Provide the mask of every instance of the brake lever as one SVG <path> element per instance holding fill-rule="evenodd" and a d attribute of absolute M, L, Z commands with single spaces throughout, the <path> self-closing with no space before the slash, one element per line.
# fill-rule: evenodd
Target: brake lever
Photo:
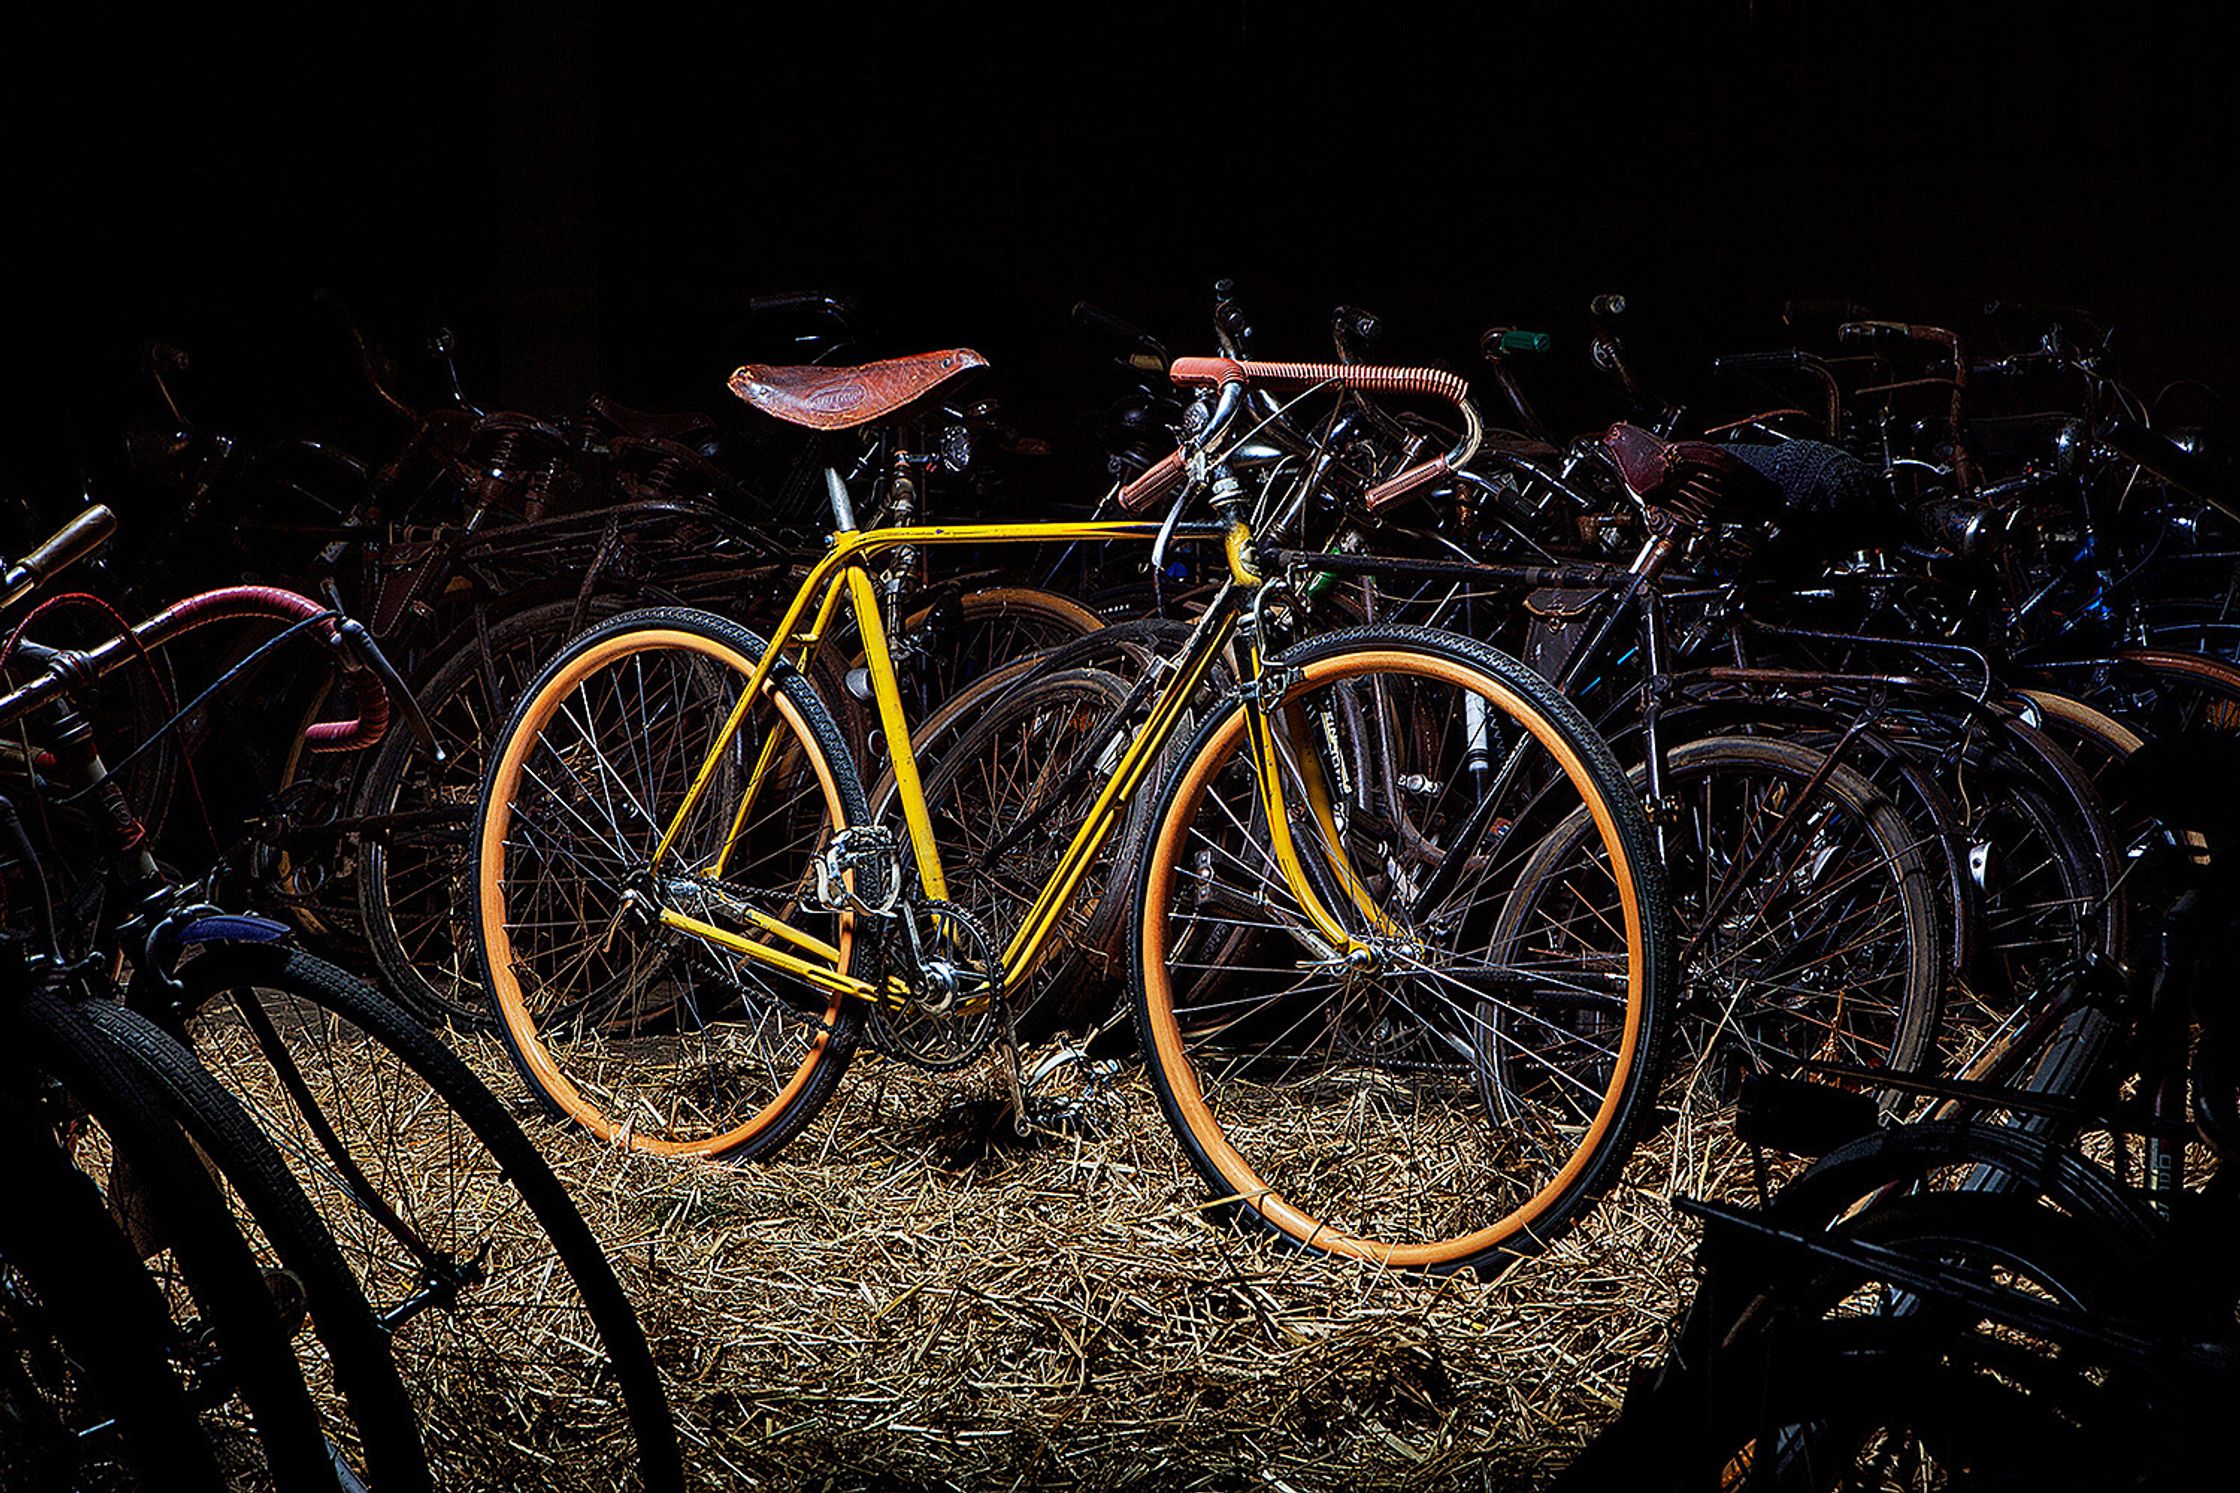
<path fill-rule="evenodd" d="M 375 675 L 389 697 L 392 707 L 399 711 L 422 748 L 430 752 L 438 765 L 449 759 L 411 690 L 368 629 L 344 611 L 336 581 L 330 576 L 322 581 L 321 590 L 336 616 L 333 625 L 345 652 Z"/>

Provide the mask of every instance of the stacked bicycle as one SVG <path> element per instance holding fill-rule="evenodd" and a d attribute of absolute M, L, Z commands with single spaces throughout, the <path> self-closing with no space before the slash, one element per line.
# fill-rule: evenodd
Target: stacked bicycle
<path fill-rule="evenodd" d="M 384 655 L 360 624 L 329 606 L 274 587 L 228 587 L 187 598 L 132 626 L 82 593 L 46 597 L 10 616 L 0 697 L 0 870 L 7 890 L 0 1082 L 12 1199 L 0 1239 L 6 1345 L 0 1461 L 10 1487 L 232 1487 L 681 1486 L 680 1457 L 663 1390 L 631 1303 L 565 1191 L 502 1104 L 432 1035 L 373 988 L 291 945 L 286 926 L 212 904 L 208 880 L 190 881 L 157 861 L 132 788 L 151 741 L 106 758 L 100 738 L 117 679 L 131 671 L 168 688 L 153 660 L 189 633 L 251 626 L 267 634 L 248 656 L 321 645 L 335 659 L 353 716 L 310 726 L 310 750 L 358 752 L 381 740 L 393 703 L 417 717 Z M 114 520 L 96 507 L 6 571 L 10 612 L 108 536 Z M 90 612 L 111 630 L 92 648 L 39 643 L 70 611 Z M 169 701 L 174 723 L 206 700 Z"/>
<path fill-rule="evenodd" d="M 1037 522 L 960 521 L 970 349 L 855 364 L 748 364 L 731 388 L 769 429 L 796 432 L 778 490 L 812 483 L 831 519 L 825 535 L 764 544 L 742 483 L 684 505 L 743 546 L 705 551 L 636 517 L 709 422 L 597 410 L 582 428 L 438 403 L 376 491 L 465 495 L 469 522 L 382 533 L 378 554 L 410 559 L 372 630 L 404 646 L 442 748 L 392 732 L 361 773 L 332 775 L 320 824 L 276 812 L 253 828 L 299 918 L 310 846 L 353 844 L 365 933 L 388 986 L 423 1017 L 489 1024 L 546 1110 L 612 1143 L 675 1157 L 768 1158 L 821 1121 L 853 1064 L 995 1074 L 1021 1131 L 1096 1132 L 1128 1051 L 1218 1210 L 1307 1250 L 1389 1266 L 1492 1272 L 1556 1238 L 1621 1178 L 1690 1195 L 1725 1238 L 1749 1199 L 1815 1197 L 1817 1169 L 1766 1144 L 1765 1098 L 1802 1076 L 1822 1134 L 1948 1136 L 1967 1105 L 2017 1122 L 1969 1125 L 1965 1175 L 1993 1177 L 2016 1143 L 2044 1148 L 2108 1065 L 2123 970 L 2182 892 L 2183 864 L 2147 850 L 2169 829 L 2124 766 L 2159 738 L 2232 732 L 2240 672 L 2212 655 L 2231 604 L 2199 581 L 2227 502 L 2213 463 L 2168 437 L 2067 321 L 1995 370 L 1942 329 L 1837 311 L 1836 347 L 1722 359 L 1721 376 L 1806 381 L 1811 406 L 1753 407 L 1700 431 L 1632 370 L 1622 297 L 1596 299 L 1592 351 L 1626 420 L 1566 441 L 1532 403 L 1523 372 L 1550 339 L 1497 326 L 1480 343 L 1514 428 L 1490 430 L 1455 373 L 1365 361 L 1379 318 L 1337 307 L 1329 362 L 1269 361 L 1226 284 L 1204 359 L 1092 311 L 1129 375 L 1105 501 Z M 344 977 L 289 946 L 280 926 L 212 912 L 239 881 L 182 883 L 129 827 L 169 810 L 172 848 L 199 795 L 166 726 L 199 718 L 158 662 L 181 619 L 129 629 L 89 612 L 91 646 L 13 645 L 43 731 L 17 748 L 38 829 L 30 989 L 78 993 L 69 1009 L 138 1010 L 218 1067 L 320 1205 L 325 1186 L 373 1218 L 367 1308 L 407 1329 L 475 1299 L 498 1243 L 445 1245 L 382 1185 L 430 1169 L 399 1118 L 371 1164 L 317 1082 Z M 440 1040 L 353 985 L 347 1024 L 411 1066 L 498 1156 Z M 564 522 L 606 536 L 563 595 L 508 574 Z M 1991 417 L 1970 402 L 2000 374 L 2083 390 L 2059 419 Z M 386 655 L 337 609 L 303 601 L 286 615 L 368 667 Z M 446 1376 L 432 1355 L 401 1378 L 425 1432 Z M 54 814 L 95 813 L 106 851 L 62 854 Z M 87 767 L 91 722 L 158 745 Z M 248 680 L 275 655 L 235 637 L 214 654 Z M 339 1389 L 321 1443 L 366 1444 Z"/>
<path fill-rule="evenodd" d="M 571 417 L 482 408 L 467 396 L 448 331 L 429 342 L 431 372 L 417 379 L 348 324 L 380 431 L 357 456 L 326 439 L 248 440 L 196 420 L 180 387 L 187 356 L 152 343 L 145 363 L 161 414 L 128 442 L 135 469 L 160 485 L 162 546 L 137 548 L 120 566 L 132 597 L 212 574 L 345 596 L 411 681 L 445 750 L 440 757 L 401 732 L 368 753 L 344 757 L 303 752 L 297 727 L 326 708 L 321 692 L 267 665 L 242 681 L 253 709 L 193 717 L 145 765 L 145 811 L 162 832 L 182 757 L 221 748 L 251 765 L 212 796 L 245 895 L 282 913 L 327 954 L 371 965 L 397 1000 L 432 1025 L 487 1023 L 461 916 L 472 900 L 464 836 L 487 737 L 526 678 L 570 633 L 632 604 L 697 601 L 755 618 L 780 601 L 807 548 L 796 510 L 824 436 L 738 442 L 703 414 L 636 410 L 596 393 Z M 897 648 L 919 690 L 933 695 L 1015 649 L 1071 638 L 1098 625 L 1085 605 L 985 572 L 914 592 Z M 971 470 L 974 444 L 1019 444 L 984 404 L 926 409 L 922 466 L 890 475 L 909 482 Z M 841 355 L 859 335 L 859 310 L 841 297 L 782 295 L 756 298 L 756 317 L 821 359 Z M 161 716 L 140 684 L 139 723 Z M 860 714 L 843 717 L 864 748 Z"/>
<path fill-rule="evenodd" d="M 1935 1486 L 2160 1487 L 2190 1486 L 2228 1454 L 2222 1410 L 2240 1376 L 2229 1243 L 2235 1195 L 2227 1162 L 2240 1139 L 2234 1013 L 2213 975 L 2215 951 L 2234 936 L 2240 828 L 2221 789 L 2240 761 L 2231 741 L 2201 738 L 2143 746 L 2126 762 L 2126 784 L 2157 825 L 2150 856 L 2181 885 L 2150 968 L 2073 970 L 2027 1019 L 2001 1032 L 1963 1074 L 1896 1080 L 1920 1104 L 1910 1123 L 1882 1127 L 1816 1085 L 1791 1081 L 1753 1096 L 1754 1139 L 1819 1159 L 1760 1209 L 1681 1199 L 1706 1222 L 1701 1287 L 1667 1361 L 1639 1379 L 1622 1418 L 1571 1471 L 1575 1486 Z"/>

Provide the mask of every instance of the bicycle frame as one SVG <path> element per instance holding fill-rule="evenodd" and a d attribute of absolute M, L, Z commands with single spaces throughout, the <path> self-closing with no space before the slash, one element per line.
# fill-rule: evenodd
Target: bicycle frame
<path fill-rule="evenodd" d="M 920 889 L 928 899 L 945 899 L 946 885 L 870 563 L 882 554 L 908 548 L 987 544 L 1158 542 L 1160 537 L 1223 544 L 1230 577 L 1194 630 L 1153 701 L 1149 718 L 1129 743 L 1002 954 L 1003 994 L 1018 987 L 1032 971 L 1090 866 L 1182 721 L 1186 706 L 1223 650 L 1243 631 L 1252 676 L 1246 691 L 1250 748 L 1269 825 L 1270 848 L 1301 908 L 1338 957 L 1359 959 L 1368 952 L 1331 913 L 1311 882 L 1294 839 L 1263 688 L 1268 682 L 1255 618 L 1263 579 L 1255 565 L 1251 530 L 1243 523 L 1166 523 L 1126 520 L 843 528 L 832 533 L 829 551 L 805 576 L 656 847 L 651 866 L 661 867 L 754 706 L 790 649 L 792 667 L 802 668 L 831 630 L 842 605 L 849 607 L 859 633 L 880 728 L 889 743 L 896 790 L 917 864 Z M 840 969 L 840 949 L 753 909 L 739 909 L 747 923 L 792 948 L 776 948 L 672 908 L 661 909 L 660 922 L 829 991 L 868 1000 L 892 999 L 892 985 L 885 989 Z M 1328 786 L 1309 776 L 1306 808 L 1322 827 L 1337 884 L 1375 927 L 1389 922 L 1338 851 Z M 753 765 L 710 873 L 720 876 L 779 748 L 774 734 Z"/>

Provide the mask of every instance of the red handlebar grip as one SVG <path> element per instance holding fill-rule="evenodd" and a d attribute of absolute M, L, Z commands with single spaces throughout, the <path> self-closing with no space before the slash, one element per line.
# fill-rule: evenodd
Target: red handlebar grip
<path fill-rule="evenodd" d="M 1123 509 L 1130 512 L 1140 512 L 1173 493 L 1183 482 L 1186 470 L 1183 453 L 1179 449 L 1147 469 L 1135 479 L 1120 489 L 1117 499 Z"/>
<path fill-rule="evenodd" d="M 1310 363 L 1246 364 L 1247 381 L 1264 387 L 1302 387 L 1332 382 L 1348 390 L 1434 397 L 1456 404 L 1468 396 L 1468 383 L 1458 375 L 1436 368 Z"/>
<path fill-rule="evenodd" d="M 358 707 L 357 718 L 346 721 L 320 722 L 306 728 L 304 735 L 308 750 L 317 753 L 337 753 L 361 750 L 376 745 L 385 734 L 392 713 L 386 689 L 369 673 L 362 671 L 352 679 L 352 693 Z"/>
<path fill-rule="evenodd" d="M 291 622 L 303 621 L 327 609 L 302 594 L 271 586 L 241 585 L 216 589 L 183 599 L 162 612 L 142 629 L 152 642 L 163 642 L 199 627 L 223 621 L 262 618 Z"/>
<path fill-rule="evenodd" d="M 179 601 L 137 630 L 146 646 L 159 646 L 187 632 L 218 622 L 259 618 L 300 623 L 328 611 L 327 607 L 311 598 L 279 587 L 243 585 L 215 589 Z M 311 751 L 325 753 L 361 750 L 379 742 L 388 727 L 391 709 L 387 691 L 372 674 L 362 672 L 353 678 L 353 696 L 357 698 L 358 712 L 356 719 L 316 723 L 305 730 L 305 741 Z M 336 635 L 331 625 L 322 631 L 329 639 Z"/>
<path fill-rule="evenodd" d="M 1229 358 L 1192 356 L 1175 359 L 1169 367 L 1169 378 L 1178 385 L 1202 385 L 1215 386 L 1225 383 L 1246 380 L 1248 366 Z"/>
<path fill-rule="evenodd" d="M 1403 471 L 1370 489 L 1364 496 L 1365 506 L 1372 512 L 1376 512 L 1432 481 L 1448 473 L 1451 469 L 1446 457 L 1442 455 Z"/>

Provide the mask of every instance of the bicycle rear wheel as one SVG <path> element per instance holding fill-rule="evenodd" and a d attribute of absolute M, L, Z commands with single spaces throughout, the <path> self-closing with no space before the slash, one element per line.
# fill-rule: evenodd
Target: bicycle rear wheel
<path fill-rule="evenodd" d="M 660 921 L 671 910 L 724 928 L 788 958 L 824 959 L 841 972 L 877 966 L 866 930 L 870 920 L 818 900 L 814 868 L 842 830 L 870 823 L 857 768 L 816 694 L 792 668 L 780 666 L 721 753 L 710 756 L 765 645 L 750 632 L 714 614 L 666 607 L 622 614 L 578 636 L 528 688 L 494 747 L 476 824 L 478 954 L 504 1038 L 524 1078 L 550 1110 L 610 1139 L 662 1154 L 765 1156 L 799 1133 L 833 1092 L 854 1051 L 864 1015 L 860 1003 L 806 978 Z M 702 769 L 707 787 L 658 869 L 654 852 Z"/>
<path fill-rule="evenodd" d="M 1787 1074 L 1808 1060 L 1912 1073 L 1932 1060 L 1945 976 L 1943 924 L 1922 848 L 1927 839 L 1863 776 L 1804 747 L 1763 738 L 1716 737 L 1685 743 L 1668 754 L 1665 783 L 1677 812 L 1666 830 L 1667 867 L 1686 994 L 1675 1009 L 1674 1062 L 1665 1100 L 1680 1126 L 1673 1165 L 1692 1193 L 1719 1195 L 1714 1176 L 1746 1172 L 1740 1146 L 1728 1147 L 1722 1120 L 1747 1073 Z M 1559 945 L 1586 923 L 1565 882 L 1531 872 L 1521 879 L 1533 890 L 1511 899 L 1502 916 L 1508 936 Z M 1535 850 L 1535 860 L 1555 865 L 1576 857 L 1592 825 L 1582 808 Z"/>
<path fill-rule="evenodd" d="M 1142 863 L 1132 989 L 1144 1052 L 1165 1116 L 1224 1211 L 1263 1224 L 1300 1247 L 1403 1267 L 1487 1270 L 1559 1233 L 1613 1181 L 1649 1108 L 1662 1058 L 1669 937 L 1662 884 L 1640 803 L 1606 748 L 1575 709 L 1523 665 L 1471 640 L 1416 627 L 1363 627 L 1321 636 L 1270 661 L 1287 683 L 1269 718 L 1300 869 L 1287 873 L 1272 850 L 1243 702 L 1233 702 L 1203 725 L 1159 798 Z M 1537 874 L 1568 879 L 1611 913 L 1590 959 L 1502 934 L 1498 921 L 1537 839 L 1583 805 L 1597 829 L 1572 862 Z M 1366 957 L 1351 958 L 1318 932 L 1292 877 L 1302 875 Z"/>

